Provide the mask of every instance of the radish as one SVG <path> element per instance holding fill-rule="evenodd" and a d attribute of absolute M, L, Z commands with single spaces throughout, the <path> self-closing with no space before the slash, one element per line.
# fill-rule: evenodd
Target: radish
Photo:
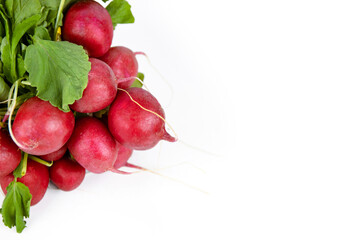
<path fill-rule="evenodd" d="M 105 172 L 109 170 L 112 171 L 115 160 L 116 160 L 117 154 L 116 142 L 111 135 L 106 126 L 102 121 L 95 118 L 89 117 L 85 117 L 77 120 L 74 131 L 68 143 L 68 148 L 70 152 L 76 161 L 82 166 L 89 171 L 95 173 L 101 173 Z"/>
<path fill-rule="evenodd" d="M 41 100 L 37 97 L 32 97 L 22 104 L 17 113 L 12 127 L 14 140 L 21 150 L 32 155 L 45 155 L 57 151 L 67 142 L 70 137 L 75 124 L 75 119 L 72 112 L 63 112 L 46 101 Z"/>
<path fill-rule="evenodd" d="M 64 191 L 71 191 L 77 188 L 82 182 L 85 176 L 85 169 L 80 165 L 76 162 L 67 157 L 65 157 L 55 162 L 54 163 L 50 168 L 50 180 L 60 189 Z"/>
<path fill-rule="evenodd" d="M 104 62 L 100 60 L 94 58 L 90 58 L 91 66 L 91 70 L 88 76 L 88 84 L 85 90 L 84 90 L 82 98 L 76 101 L 70 107 L 74 110 L 78 112 L 85 113 L 90 113 L 99 111 L 105 108 L 112 103 L 116 96 L 117 88 L 115 80 L 115 76 L 111 68 Z"/>
<path fill-rule="evenodd" d="M 144 150 L 152 148 L 162 139 L 172 142 L 176 142 L 176 139 L 168 134 L 165 129 L 165 116 L 162 108 L 159 103 L 153 95 L 147 91 L 141 88 L 131 88 L 127 91 L 119 92 L 109 111 L 108 118 L 108 126 L 111 133 L 118 142 L 126 147 L 136 150 Z"/>
<path fill-rule="evenodd" d="M 2 130 L 0 132 L 0 177 L 5 176 L 11 173 L 19 164 L 21 160 L 21 152 L 15 144 L 7 133 L 6 131 Z"/>
<path fill-rule="evenodd" d="M 137 76 L 138 72 L 138 63 L 136 57 L 135 58 L 136 53 L 125 47 L 119 46 L 117 47 L 113 47 L 103 56 L 100 59 L 107 63 L 113 70 L 117 80 L 118 86 L 120 88 L 126 89 L 130 87 L 134 81 Z"/>
<path fill-rule="evenodd" d="M 48 161 L 56 161 L 61 159 L 65 154 L 67 150 L 67 146 L 66 144 L 58 150 L 52 153 L 46 155 L 38 156 L 42 159 Z"/>
<path fill-rule="evenodd" d="M 133 152 L 133 150 L 126 147 L 117 142 L 116 141 L 117 149 L 118 149 L 116 161 L 115 160 L 114 167 L 116 169 L 118 169 L 126 165 Z"/>
<path fill-rule="evenodd" d="M 47 167 L 41 164 L 31 160 L 28 160 L 27 165 L 27 169 L 26 173 L 22 178 L 18 178 L 17 181 L 22 183 L 26 185 L 29 189 L 32 196 L 31 202 L 31 206 L 37 204 L 44 196 L 46 192 L 49 182 L 49 172 Z M 1 178 L 1 187 L 4 193 L 7 194 L 6 188 L 14 179 L 13 173 Z"/>
<path fill-rule="evenodd" d="M 99 57 L 105 54 L 109 49 L 111 45 L 113 36 L 113 27 L 112 20 L 107 10 L 98 3 L 91 0 L 76 2 L 67 12 L 65 16 L 63 30 L 63 39 L 70 42 L 83 46 L 90 56 L 95 57 Z"/>

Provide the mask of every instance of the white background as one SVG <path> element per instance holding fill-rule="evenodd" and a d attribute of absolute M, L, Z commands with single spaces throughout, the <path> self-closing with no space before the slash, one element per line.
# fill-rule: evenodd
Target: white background
<path fill-rule="evenodd" d="M 28 226 L 21 235 L 0 225 L 0 239 L 64 239 L 68 238 L 95 239 L 328 239 L 359 239 L 360 211 L 360 151 L 360 116 L 359 112 L 360 88 L 360 18 L 358 1 L 326 1 L 316 0 L 290 1 L 280 0 L 224 1 L 202 0 L 192 1 L 139 0 L 130 1 L 137 24 L 119 26 L 116 31 L 114 45 L 124 45 L 136 51 L 144 51 L 172 86 L 173 92 L 144 58 L 139 57 L 140 69 L 146 76 L 145 81 L 151 91 L 164 106 L 168 121 L 173 125 L 182 141 L 175 144 L 162 143 L 150 151 L 136 153 L 130 161 L 176 179 L 182 183 L 148 173 L 141 173 L 125 176 L 109 173 L 100 175 L 88 174 L 79 189 L 68 193 L 50 189 L 43 200 L 31 210 Z"/>

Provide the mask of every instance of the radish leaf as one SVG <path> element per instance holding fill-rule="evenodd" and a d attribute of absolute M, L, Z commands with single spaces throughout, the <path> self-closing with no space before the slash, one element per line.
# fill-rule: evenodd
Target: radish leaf
<path fill-rule="evenodd" d="M 25 67 L 29 74 L 29 81 L 33 87 L 37 87 L 37 96 L 41 99 L 50 102 L 53 106 L 57 107 L 61 110 L 66 112 L 70 111 L 69 104 L 71 104 L 82 97 L 83 92 L 87 85 L 89 72 L 91 67 L 88 56 L 82 47 L 65 41 L 59 42 L 43 40 L 36 38 L 34 40 L 34 44 L 27 47 L 25 58 Z"/>
<path fill-rule="evenodd" d="M 131 5 L 125 0 L 113 0 L 106 8 L 110 15 L 113 23 L 113 27 L 115 28 L 117 24 L 130 23 L 134 23 L 135 20 L 133 15 L 131 11 Z"/>
<path fill-rule="evenodd" d="M 13 23 L 17 24 L 21 22 L 25 19 L 30 17 L 33 15 L 38 14 L 41 10 L 41 5 L 39 1 L 40 0 L 6 0 L 5 3 L 6 8 L 9 15 L 13 22 Z"/>
<path fill-rule="evenodd" d="M 140 80 L 136 79 L 135 80 L 131 86 L 132 87 L 142 88 L 143 87 L 143 83 L 141 83 L 144 81 L 144 77 L 145 77 L 143 73 L 139 72 L 137 76 L 142 82 L 138 81 Z"/>
<path fill-rule="evenodd" d="M 20 182 L 12 181 L 7 188 L 7 193 L 2 205 L 2 207 L 0 211 L 2 215 L 4 224 L 10 228 L 15 226 L 18 233 L 22 232 L 26 225 L 24 218 L 28 218 L 29 216 L 31 200 L 32 197 L 29 190 L 27 186 Z"/>

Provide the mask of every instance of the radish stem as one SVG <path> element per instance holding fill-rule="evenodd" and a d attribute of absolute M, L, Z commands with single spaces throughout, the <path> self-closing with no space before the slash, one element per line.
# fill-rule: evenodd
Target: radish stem
<path fill-rule="evenodd" d="M 23 163 L 21 172 L 21 176 L 24 176 L 25 175 L 27 170 L 27 166 L 28 154 L 24 152 Z"/>
<path fill-rule="evenodd" d="M 57 41 L 59 32 L 59 22 L 60 16 L 63 10 L 65 2 L 65 0 L 61 0 L 61 2 L 60 2 L 58 11 L 55 25 L 54 34 L 54 41 Z M 61 35 L 61 30 L 60 33 Z"/>
<path fill-rule="evenodd" d="M 37 162 L 48 167 L 51 167 L 53 164 L 53 160 L 52 162 L 48 162 L 37 157 L 32 155 L 30 155 L 29 158 L 32 159 L 32 160 Z"/>
<path fill-rule="evenodd" d="M 20 148 L 26 149 L 25 148 L 27 147 L 25 147 L 17 141 L 13 134 L 12 129 L 12 116 L 14 112 L 16 105 L 18 91 L 18 87 L 19 83 L 20 80 L 17 80 L 14 84 L 14 95 L 13 93 L 14 98 L 12 102 L 11 103 L 8 116 L 8 127 L 10 135 L 15 144 Z M 12 96 L 9 98 L 10 100 Z M 9 94 L 11 95 L 13 94 Z"/>

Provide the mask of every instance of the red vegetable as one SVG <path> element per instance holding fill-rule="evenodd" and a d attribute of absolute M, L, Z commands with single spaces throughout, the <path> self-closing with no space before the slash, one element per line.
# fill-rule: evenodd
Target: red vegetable
<path fill-rule="evenodd" d="M 104 62 L 100 60 L 94 58 L 90 58 L 91 66 L 91 70 L 88 76 L 88 84 L 85 90 L 84 90 L 82 98 L 76 101 L 70 107 L 77 112 L 86 113 L 96 112 L 101 110 L 105 108 L 110 105 L 115 98 L 117 92 L 117 88 L 115 80 L 115 76 L 111 68 Z"/>
<path fill-rule="evenodd" d="M 126 147 L 117 142 L 116 141 L 117 149 L 118 149 L 116 161 L 115 160 L 114 167 L 116 169 L 118 169 L 126 165 L 127 162 L 131 156 L 133 152 L 133 150 Z"/>
<path fill-rule="evenodd" d="M 56 107 L 52 106 L 49 102 L 40 99 L 36 97 L 32 97 L 22 104 L 17 113 L 12 128 L 14 137 L 20 145 L 20 149 L 27 153 L 34 155 L 45 155 L 56 151 L 63 147 L 70 137 L 74 127 L 75 119 L 72 112 L 63 112 Z"/>
<path fill-rule="evenodd" d="M 27 172 L 22 178 L 18 178 L 17 181 L 22 183 L 28 187 L 32 196 L 31 202 L 31 206 L 37 204 L 44 196 L 46 192 L 49 182 L 49 174 L 48 167 L 31 160 L 28 160 L 27 167 Z M 7 194 L 6 188 L 14 179 L 13 173 L 1 178 L 1 187 L 4 193 Z"/>
<path fill-rule="evenodd" d="M 81 1 L 74 4 L 68 11 L 65 16 L 63 31 L 63 39 L 70 42 L 83 46 L 90 56 L 95 57 L 99 57 L 105 54 L 109 49 L 111 45 L 113 36 L 113 29 L 112 20 L 107 10 L 98 3 L 94 1 Z"/>
<path fill-rule="evenodd" d="M 112 47 L 105 55 L 100 58 L 109 65 L 114 72 L 117 80 L 118 86 L 120 88 L 126 89 L 130 87 L 134 81 L 138 73 L 138 63 L 134 53 L 129 49 L 125 47 L 117 46 L 119 47 Z"/>
<path fill-rule="evenodd" d="M 1 130 L 0 133 L 0 177 L 5 176 L 11 173 L 19 164 L 21 160 L 21 152 L 12 140 L 8 134 L 5 130 Z"/>
<path fill-rule="evenodd" d="M 95 118 L 90 117 L 86 117 L 77 120 L 75 128 L 73 133 L 68 143 L 68 148 L 70 152 L 77 162 L 86 169 L 91 172 L 96 173 L 102 173 L 112 169 L 117 155 L 116 143 L 107 128 L 102 121 Z"/>
<path fill-rule="evenodd" d="M 161 140 L 173 142 L 177 140 L 171 136 L 165 131 L 165 121 L 155 114 L 153 112 L 155 112 L 163 118 L 165 118 L 164 112 L 161 106 L 154 96 L 147 91 L 141 88 L 129 88 L 128 93 L 124 92 L 119 92 L 109 111 L 108 118 L 108 126 L 111 133 L 118 142 L 126 147 L 136 150 L 145 150 L 153 147 Z M 152 111 L 150 112 L 143 109 L 131 100 L 130 96 L 145 109 Z"/>
<path fill-rule="evenodd" d="M 60 189 L 64 191 L 71 191 L 77 188 L 82 182 L 85 176 L 85 169 L 80 165 L 76 162 L 67 157 L 65 157 L 55 162 L 54 163 L 50 168 L 50 178 L 53 183 Z"/>
<path fill-rule="evenodd" d="M 58 150 L 52 153 L 46 155 L 38 156 L 42 159 L 48 161 L 56 161 L 62 158 L 65 154 L 67 150 L 67 146 L 66 144 Z"/>

